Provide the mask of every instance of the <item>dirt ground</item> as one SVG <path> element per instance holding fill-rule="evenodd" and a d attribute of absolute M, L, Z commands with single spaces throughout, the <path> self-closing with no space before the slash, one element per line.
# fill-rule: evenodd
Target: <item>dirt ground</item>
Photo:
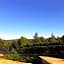
<path fill-rule="evenodd" d="M 55 58 L 51 57 L 44 56 L 40 56 L 40 58 L 45 60 L 51 64 L 64 64 L 64 59 Z"/>
<path fill-rule="evenodd" d="M 64 64 L 64 59 L 55 58 L 51 57 L 43 56 L 39 56 L 40 58 L 45 60 L 46 61 L 51 64 Z M 28 63 L 22 62 L 14 61 L 6 59 L 5 59 L 3 54 L 0 54 L 0 64 L 30 64 L 32 63 Z"/>
<path fill-rule="evenodd" d="M 14 61 L 6 59 L 5 59 L 3 54 L 0 54 L 0 64 L 30 64 L 32 63 L 28 63 L 22 62 Z"/>

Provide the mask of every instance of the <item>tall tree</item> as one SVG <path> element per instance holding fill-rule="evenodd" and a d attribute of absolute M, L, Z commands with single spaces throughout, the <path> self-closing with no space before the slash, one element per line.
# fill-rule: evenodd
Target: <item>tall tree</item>
<path fill-rule="evenodd" d="M 38 37 L 38 33 L 36 32 L 34 36 L 34 39 L 37 39 Z"/>
<path fill-rule="evenodd" d="M 41 43 L 41 41 L 39 37 L 38 38 L 38 33 L 35 33 L 34 37 L 33 44 L 37 44 Z"/>

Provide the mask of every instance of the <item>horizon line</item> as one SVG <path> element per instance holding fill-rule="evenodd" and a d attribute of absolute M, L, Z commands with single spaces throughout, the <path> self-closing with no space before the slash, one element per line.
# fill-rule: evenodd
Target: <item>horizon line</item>
<path fill-rule="evenodd" d="M 33 36 L 29 36 L 23 35 L 25 36 L 21 35 L 23 36 L 18 35 L 18 36 L 13 35 L 3 36 L 1 34 L 0 39 L 6 40 L 10 40 L 19 39 L 22 37 L 26 37 L 28 39 L 33 39 Z M 51 37 L 50 33 L 49 35 L 38 35 L 38 37 L 42 37 L 47 38 Z M 57 38 L 58 37 L 62 37 L 64 34 L 58 35 L 52 34 Z"/>

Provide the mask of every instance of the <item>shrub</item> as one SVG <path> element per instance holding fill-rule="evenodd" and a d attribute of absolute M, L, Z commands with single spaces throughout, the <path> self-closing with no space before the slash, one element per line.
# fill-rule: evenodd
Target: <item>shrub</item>
<path fill-rule="evenodd" d="M 10 60 L 21 61 L 21 55 L 19 54 L 7 54 L 9 55 L 5 55 L 5 58 Z"/>

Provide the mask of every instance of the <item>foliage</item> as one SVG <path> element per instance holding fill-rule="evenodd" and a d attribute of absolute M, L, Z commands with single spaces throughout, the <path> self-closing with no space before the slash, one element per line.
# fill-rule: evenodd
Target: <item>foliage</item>
<path fill-rule="evenodd" d="M 21 60 L 21 55 L 19 54 L 7 54 L 9 55 L 5 55 L 5 58 L 12 60 L 19 61 Z"/>
<path fill-rule="evenodd" d="M 2 39 L 0 39 L 0 48 L 2 48 L 5 49 L 7 51 L 15 54 L 9 54 L 4 57 L 8 58 L 8 59 L 12 59 L 12 60 L 20 60 L 21 58 L 24 58 L 27 57 L 28 60 L 30 57 L 27 56 L 30 56 L 35 54 L 35 55 L 41 54 L 42 53 L 43 54 L 44 53 L 45 54 L 45 53 L 50 53 L 50 52 L 52 53 L 50 50 L 53 50 L 51 48 L 48 47 L 52 47 L 55 48 L 56 51 L 55 45 L 64 45 L 64 35 L 62 37 L 57 37 L 57 38 L 52 33 L 51 37 L 48 38 L 45 38 L 42 36 L 42 37 L 38 37 L 38 33 L 35 33 L 34 38 L 33 39 L 27 39 L 27 38 L 23 37 L 20 38 L 21 39 L 13 40 L 12 41 L 10 40 L 9 42 L 8 40 L 2 40 Z M 22 54 L 22 55 L 19 55 L 19 54 Z M 40 50 L 38 51 L 38 50 Z M 33 53 L 35 53 L 33 54 Z M 37 53 L 39 53 L 37 54 Z M 45 48 L 44 47 L 45 47 Z M 22 56 L 23 55 L 23 56 Z"/>
<path fill-rule="evenodd" d="M 41 41 L 38 36 L 38 33 L 35 33 L 33 41 L 33 44 L 36 45 L 40 43 L 41 43 Z"/>
<path fill-rule="evenodd" d="M 0 47 L 3 47 L 4 42 L 1 38 L 0 41 Z"/>
<path fill-rule="evenodd" d="M 23 47 L 27 45 L 29 45 L 29 43 L 30 43 L 28 39 L 24 37 L 22 37 L 20 38 L 18 43 L 19 43 L 21 47 Z"/>
<path fill-rule="evenodd" d="M 10 50 L 10 48 L 11 44 L 9 42 L 5 41 L 4 40 L 3 47 L 4 49 L 8 51 Z"/>
<path fill-rule="evenodd" d="M 61 39 L 64 44 L 64 34 L 61 38 Z"/>

